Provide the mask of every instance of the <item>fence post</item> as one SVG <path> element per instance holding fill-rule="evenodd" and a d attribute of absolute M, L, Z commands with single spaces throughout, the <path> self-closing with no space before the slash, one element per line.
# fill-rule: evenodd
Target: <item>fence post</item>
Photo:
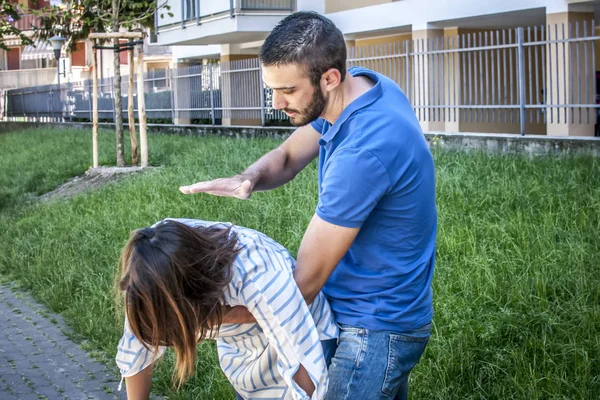
<path fill-rule="evenodd" d="M 524 49 L 524 28 L 520 27 L 517 30 L 517 38 L 518 50 L 517 54 L 518 70 L 518 89 L 520 112 L 520 131 L 521 135 L 525 135 L 525 124 L 526 112 L 525 107 L 526 99 L 525 76 Z"/>
<path fill-rule="evenodd" d="M 261 126 L 265 127 L 265 102 L 264 89 L 262 71 L 260 64 L 260 60 L 258 63 L 259 76 L 259 80 L 258 84 L 259 84 L 260 97 L 261 119 Z"/>
<path fill-rule="evenodd" d="M 214 102 L 213 95 L 214 97 L 213 88 L 213 72 L 214 64 L 210 63 L 212 64 L 207 64 L 210 66 L 209 73 L 209 82 L 210 96 L 211 114 L 211 118 L 212 124 L 214 127 L 215 123 L 215 115 Z"/>
<path fill-rule="evenodd" d="M 170 68 L 168 69 L 167 69 L 169 76 L 169 81 L 171 96 L 171 110 L 172 124 L 175 125 L 175 95 L 174 90 L 175 92 L 174 79 L 173 74 L 174 70 Z"/>

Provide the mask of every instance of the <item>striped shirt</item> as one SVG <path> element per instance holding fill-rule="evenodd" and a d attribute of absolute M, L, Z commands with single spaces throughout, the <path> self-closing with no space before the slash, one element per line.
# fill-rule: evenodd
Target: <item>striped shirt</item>
<path fill-rule="evenodd" d="M 296 285 L 292 273 L 296 261 L 284 247 L 260 232 L 230 224 L 187 219 L 171 219 L 191 226 L 215 227 L 225 229 L 231 227 L 238 240 L 239 252 L 233 264 L 233 278 L 224 291 L 224 300 L 228 306 L 246 306 L 258 322 L 247 324 L 223 324 L 218 332 L 212 335 L 216 339 L 220 365 L 225 375 L 239 394 L 246 399 L 310 399 L 292 378 L 300 365 L 304 366 L 316 389 L 311 399 L 324 399 L 328 383 L 327 368 L 320 341 L 337 338 L 338 330 L 328 303 L 322 293 L 308 307 Z M 148 351 L 132 333 L 126 319 L 124 334 L 119 343 L 116 361 L 124 378 L 137 374 L 165 352 L 163 346 L 155 352 Z"/>

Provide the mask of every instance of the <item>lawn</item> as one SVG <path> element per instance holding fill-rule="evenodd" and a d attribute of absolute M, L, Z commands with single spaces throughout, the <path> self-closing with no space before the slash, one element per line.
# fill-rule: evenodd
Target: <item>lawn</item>
<path fill-rule="evenodd" d="M 481 152 L 452 152 L 435 149 L 439 219 L 438 246 L 434 293 L 434 331 L 424 356 L 411 377 L 411 399 L 502 399 L 597 398 L 600 388 L 600 160 L 589 157 L 530 157 L 523 155 L 492 155 Z M 17 283 L 66 319 L 88 350 L 113 358 L 122 327 L 115 316 L 112 286 L 119 253 L 131 230 L 167 217 L 185 217 L 229 221 L 263 231 L 295 253 L 317 201 L 316 168 L 314 162 L 291 183 L 274 191 L 256 194 L 248 201 L 200 195 L 185 196 L 176 189 L 181 185 L 236 173 L 280 142 L 269 139 L 235 139 L 164 135 L 149 135 L 150 165 L 161 167 L 131 176 L 98 190 L 68 199 L 41 202 L 34 199 L 75 175 L 83 174 L 92 162 L 90 131 L 25 130 L 0 135 L 0 278 Z M 218 367 L 213 344 L 200 345 L 196 376 L 178 393 L 171 390 L 172 354 L 167 355 L 155 375 L 154 391 L 174 399 L 232 399 L 233 393 Z M 115 165 L 114 133 L 100 132 L 100 164 Z"/>

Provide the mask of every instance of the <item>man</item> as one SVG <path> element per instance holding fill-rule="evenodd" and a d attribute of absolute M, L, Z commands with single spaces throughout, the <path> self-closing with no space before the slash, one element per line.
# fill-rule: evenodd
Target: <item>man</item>
<path fill-rule="evenodd" d="M 288 182 L 312 160 L 319 156 L 319 203 L 301 243 L 294 277 L 306 301 L 310 304 L 322 288 L 328 299 L 341 330 L 337 348 L 330 367 L 330 381 L 327 399 L 403 399 L 407 397 L 409 373 L 420 358 L 428 341 L 433 310 L 431 284 L 434 266 L 437 218 L 433 161 L 409 101 L 395 83 L 384 76 L 363 68 L 346 69 L 346 50 L 343 35 L 329 19 L 312 12 L 299 12 L 286 17 L 273 30 L 260 50 L 264 83 L 273 89 L 273 107 L 284 111 L 298 128 L 281 146 L 265 155 L 240 175 L 181 187 L 183 193 L 205 193 L 247 199 L 253 192 L 272 189 Z M 245 310 L 233 309 L 226 318 L 240 322 L 250 318 Z"/>

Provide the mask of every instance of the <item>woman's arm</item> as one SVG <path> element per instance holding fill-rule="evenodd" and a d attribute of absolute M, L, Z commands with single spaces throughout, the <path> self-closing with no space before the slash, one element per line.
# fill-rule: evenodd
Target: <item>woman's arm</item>
<path fill-rule="evenodd" d="M 301 363 L 299 368 L 294 377 L 294 381 L 306 392 L 308 396 L 312 398 L 315 388 L 314 384 L 310 378 L 307 371 Z"/>
<path fill-rule="evenodd" d="M 128 400 L 146 400 L 149 398 L 152 381 L 153 365 L 152 363 L 151 365 L 144 369 L 138 373 L 132 376 L 125 378 L 127 396 Z"/>

